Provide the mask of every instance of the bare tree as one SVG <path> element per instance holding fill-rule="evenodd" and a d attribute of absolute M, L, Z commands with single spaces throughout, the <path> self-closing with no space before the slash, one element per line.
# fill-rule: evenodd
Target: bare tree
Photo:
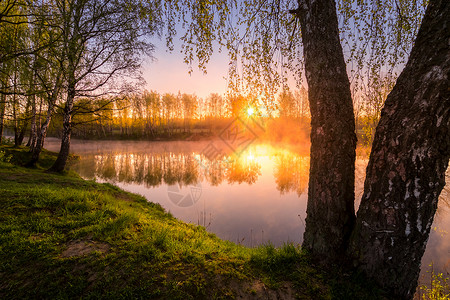
<path fill-rule="evenodd" d="M 60 172 L 64 170 L 69 155 L 74 99 L 79 96 L 92 97 L 101 94 L 118 92 L 117 85 L 124 86 L 126 77 L 132 80 L 139 78 L 139 67 L 142 59 L 141 55 L 150 53 L 152 47 L 144 38 L 153 32 L 153 24 L 145 25 L 138 11 L 142 11 L 138 1 L 129 0 L 117 1 L 110 0 L 101 2 L 90 0 L 72 0 L 70 1 L 57 1 L 57 13 L 60 19 L 59 28 L 62 34 L 62 40 L 65 60 L 63 65 L 64 69 L 66 97 L 63 112 L 63 124 L 61 148 L 57 159 L 50 170 Z M 119 77 L 122 82 L 118 82 Z"/>

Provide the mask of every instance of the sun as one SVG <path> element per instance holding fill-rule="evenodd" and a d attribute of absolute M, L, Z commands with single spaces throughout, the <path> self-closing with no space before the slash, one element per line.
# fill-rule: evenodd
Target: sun
<path fill-rule="evenodd" d="M 248 116 L 252 116 L 254 113 L 254 109 L 251 107 L 250 106 L 247 110 L 247 114 Z"/>

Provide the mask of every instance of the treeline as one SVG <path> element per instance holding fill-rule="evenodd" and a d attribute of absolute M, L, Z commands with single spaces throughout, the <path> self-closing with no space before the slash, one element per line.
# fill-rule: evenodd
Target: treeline
<path fill-rule="evenodd" d="M 159 93 L 155 91 L 147 91 L 114 97 L 97 99 L 97 101 L 82 99 L 75 101 L 73 119 L 73 136 L 82 139 L 129 139 L 152 140 L 186 139 L 193 140 L 217 136 L 237 118 L 246 119 L 250 117 L 257 120 L 264 125 L 265 135 L 258 137 L 277 142 L 284 141 L 291 143 L 304 141 L 307 137 L 310 125 L 310 114 L 308 98 L 306 89 L 302 88 L 294 91 L 285 91 L 277 95 L 267 106 L 267 101 L 252 95 L 220 95 L 214 92 L 204 99 L 192 94 L 180 93 Z M 361 144 L 370 145 L 379 119 L 382 106 L 392 86 L 393 80 L 389 78 L 384 78 L 360 97 L 355 97 L 356 125 L 358 139 Z M 63 124 L 63 113 L 58 111 L 49 132 L 50 135 L 60 137 Z"/>
<path fill-rule="evenodd" d="M 169 93 L 161 94 L 155 91 L 146 91 L 140 94 L 132 94 L 120 97 L 102 99 L 95 102 L 80 100 L 74 104 L 78 107 L 73 119 L 74 128 L 73 135 L 79 138 L 88 139 L 141 139 L 152 140 L 156 139 L 187 138 L 192 139 L 216 135 L 226 127 L 237 117 L 245 119 L 250 117 L 261 120 L 265 119 L 278 118 L 309 122 L 309 107 L 305 89 L 293 92 L 287 91 L 278 96 L 275 101 L 276 109 L 269 111 L 261 99 L 254 96 L 224 96 L 214 93 L 205 98 L 198 97 L 195 95 L 182 93 L 174 94 Z M 53 121 L 54 126 L 50 133 L 54 135 L 59 135 L 59 129 L 63 123 L 62 114 Z"/>

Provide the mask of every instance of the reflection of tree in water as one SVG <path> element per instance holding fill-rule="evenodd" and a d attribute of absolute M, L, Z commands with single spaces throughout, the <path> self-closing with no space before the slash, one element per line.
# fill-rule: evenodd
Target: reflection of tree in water
<path fill-rule="evenodd" d="M 203 155 L 197 155 L 196 159 L 205 179 L 213 186 L 216 186 L 220 184 L 225 180 L 229 183 L 244 183 L 251 184 L 255 183 L 258 178 L 261 174 L 261 165 L 251 156 L 233 154 L 229 156 L 223 155 L 219 156 L 214 160 L 209 160 Z"/>
<path fill-rule="evenodd" d="M 163 175 L 163 165 L 161 162 L 161 155 L 156 154 L 154 155 L 149 156 L 146 162 L 147 166 L 147 170 L 145 174 L 144 180 L 147 186 L 158 186 L 162 183 Z"/>
<path fill-rule="evenodd" d="M 101 155 L 89 156 L 83 157 L 82 162 L 76 169 L 84 176 L 91 178 L 96 176 L 101 179 L 114 182 L 118 182 L 142 184 L 153 187 L 158 186 L 164 183 L 170 185 L 178 184 L 182 186 L 195 184 L 200 181 L 199 167 L 198 164 L 191 154 L 182 154 L 170 152 L 162 153 L 109 153 Z"/>
<path fill-rule="evenodd" d="M 357 158 L 355 164 L 355 209 L 356 211 L 359 207 L 364 190 L 364 182 L 366 175 L 366 169 L 369 161 L 368 157 L 368 153 L 366 156 L 357 156 Z"/>
<path fill-rule="evenodd" d="M 105 181 L 143 184 L 147 187 L 155 187 L 163 184 L 172 185 L 177 184 L 181 186 L 193 185 L 203 180 L 208 181 L 212 186 L 216 186 L 220 184 L 225 180 L 229 183 L 246 183 L 250 184 L 254 183 L 261 174 L 261 167 L 259 163 L 254 160 L 244 156 L 224 156 L 212 161 L 200 154 L 190 153 L 176 153 L 172 152 L 152 153 L 119 153 L 111 152 L 100 155 L 84 156 L 82 160 L 75 168 L 81 175 L 88 178 L 92 178 L 96 177 Z"/>
<path fill-rule="evenodd" d="M 118 170 L 117 180 L 120 182 L 129 183 L 133 183 L 133 177 L 132 160 L 134 159 L 134 155 L 132 154 L 127 153 L 125 154 L 121 154 L 116 156 L 117 172 Z"/>
<path fill-rule="evenodd" d="M 225 178 L 225 176 L 228 166 L 228 161 L 226 157 L 220 157 L 219 159 L 212 161 L 210 161 L 204 158 L 205 157 L 200 157 L 200 161 L 199 162 L 202 167 L 203 170 L 205 170 L 205 177 L 208 182 L 213 186 L 217 186 L 223 182 Z"/>
<path fill-rule="evenodd" d="M 199 171 L 195 161 L 192 156 L 193 155 L 168 152 L 163 153 L 143 154 L 142 160 L 147 161 L 145 173 L 146 173 L 144 180 L 135 182 L 137 183 L 145 183 L 146 186 L 158 186 L 164 183 L 169 185 L 173 185 L 177 184 L 181 186 L 195 184 L 200 181 Z"/>
<path fill-rule="evenodd" d="M 299 196 L 305 193 L 308 185 L 309 173 L 309 156 L 298 156 L 292 153 L 288 152 L 284 152 L 276 156 L 275 161 L 274 175 L 278 190 L 283 194 L 290 192 L 296 192 L 298 196 Z"/>
<path fill-rule="evenodd" d="M 242 156 L 234 156 L 228 159 L 227 177 L 228 183 L 234 183 L 236 182 L 240 184 L 243 183 L 251 184 L 255 183 L 258 178 L 261 174 L 261 165 L 251 156 L 240 155 Z"/>
<path fill-rule="evenodd" d="M 179 165 L 177 158 L 179 157 L 171 153 L 167 154 L 169 155 L 164 155 L 163 158 L 163 168 L 165 171 L 163 175 L 163 179 L 165 183 L 169 185 L 173 185 L 181 182 L 182 175 L 180 174 L 182 170 L 176 166 Z"/>
<path fill-rule="evenodd" d="M 106 178 L 114 178 L 115 180 L 116 175 L 116 171 L 115 156 L 110 155 L 107 155 L 103 156 L 99 156 L 99 158 L 97 158 L 101 161 L 98 164 L 102 166 L 103 170 L 103 176 Z"/>
<path fill-rule="evenodd" d="M 255 151 L 255 158 L 247 150 L 239 156 L 235 155 L 218 157 L 214 160 L 209 160 L 203 154 L 166 152 L 152 153 L 125 153 L 112 151 L 108 153 L 84 156 L 73 168 L 84 178 L 92 179 L 96 177 L 105 181 L 143 184 L 147 187 L 157 187 L 164 183 L 170 185 L 177 184 L 181 186 L 194 185 L 199 182 L 205 180 L 212 186 L 216 186 L 226 181 L 230 183 L 241 183 L 254 184 L 261 174 L 261 166 L 258 155 L 259 151 Z M 267 155 L 274 159 L 274 175 L 277 188 L 281 194 L 296 192 L 299 196 L 306 192 L 308 183 L 309 163 L 309 157 L 297 155 L 293 152 L 272 149 Z M 435 218 L 445 218 L 450 211 L 450 167 L 446 173 L 446 184 L 440 195 L 437 212 Z M 367 160 L 360 156 L 356 162 L 356 195 L 357 199 L 356 208 L 359 204 Z"/>
<path fill-rule="evenodd" d="M 194 159 L 192 155 L 184 157 L 185 161 L 184 167 L 185 173 L 184 171 L 182 181 L 187 185 L 192 185 L 198 183 L 199 179 L 199 175 L 198 164 Z"/>

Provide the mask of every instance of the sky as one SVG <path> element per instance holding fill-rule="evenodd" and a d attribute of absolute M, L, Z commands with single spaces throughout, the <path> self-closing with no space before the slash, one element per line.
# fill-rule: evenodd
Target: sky
<path fill-rule="evenodd" d="M 193 71 L 190 76 L 188 72 L 188 65 L 183 62 L 183 55 L 180 51 L 182 46 L 176 44 L 173 52 L 168 52 L 165 46 L 164 42 L 158 41 L 155 44 L 156 48 L 153 54 L 154 61 L 147 60 L 143 66 L 143 75 L 146 82 L 146 90 L 154 90 L 161 94 L 166 93 L 172 93 L 176 94 L 180 91 L 182 93 L 194 94 L 205 99 L 212 93 L 225 94 L 227 89 L 226 78 L 228 70 L 228 56 L 224 53 L 214 53 L 207 67 L 207 74 L 203 74 L 196 66 L 193 66 Z"/>

